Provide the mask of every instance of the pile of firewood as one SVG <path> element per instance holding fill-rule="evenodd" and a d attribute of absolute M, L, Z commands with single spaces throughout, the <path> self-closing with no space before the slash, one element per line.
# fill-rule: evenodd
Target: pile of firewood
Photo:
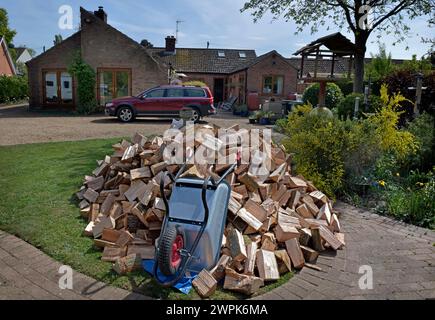
<path fill-rule="evenodd" d="M 315 263 L 320 252 L 327 249 L 338 250 L 344 245 L 344 236 L 341 232 L 337 212 L 333 211 L 331 201 L 310 182 L 299 176 L 291 176 L 291 157 L 285 153 L 285 148 L 272 143 L 270 153 L 270 165 L 266 176 L 259 177 L 252 174 L 249 164 L 241 164 L 225 178 L 232 188 L 229 205 L 227 223 L 222 242 L 221 258 L 213 270 L 203 270 L 193 282 L 194 287 L 202 298 L 211 296 L 222 279 L 224 289 L 251 295 L 267 282 L 278 280 L 282 274 L 305 267 L 320 269 Z M 113 146 L 114 153 L 97 162 L 98 166 L 90 176 L 85 176 L 84 184 L 77 195 L 82 216 L 89 221 L 83 234 L 94 238 L 94 244 L 103 250 L 102 260 L 112 262 L 115 272 L 122 274 L 141 269 L 141 259 L 153 259 L 165 214 L 165 208 L 159 186 L 165 171 L 176 174 L 181 165 L 167 165 L 163 158 L 164 148 L 171 142 L 159 137 L 149 139 L 136 133 L 130 142 L 125 140 Z M 222 143 L 217 128 L 209 126 L 196 126 L 214 132 L 194 141 L 195 150 L 201 146 L 229 154 L 229 148 Z M 231 165 L 191 165 L 182 175 L 203 178 L 210 175 L 216 179 L 226 171 Z M 251 160 L 266 153 L 261 147 L 255 146 L 255 150 L 247 150 Z M 164 181 L 166 197 L 170 197 L 172 182 L 167 176 Z M 235 125 L 232 129 L 239 133 L 239 128 Z"/>

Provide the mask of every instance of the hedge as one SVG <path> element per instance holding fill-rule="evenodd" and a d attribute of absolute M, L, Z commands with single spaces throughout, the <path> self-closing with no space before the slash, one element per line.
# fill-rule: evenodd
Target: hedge
<path fill-rule="evenodd" d="M 2 75 L 0 78 L 0 103 L 5 103 L 17 101 L 22 100 L 28 97 L 28 83 L 27 78 L 19 76 L 10 76 Z"/>

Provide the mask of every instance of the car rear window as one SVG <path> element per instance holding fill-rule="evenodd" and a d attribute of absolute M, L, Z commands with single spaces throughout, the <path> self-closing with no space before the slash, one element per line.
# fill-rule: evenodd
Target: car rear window
<path fill-rule="evenodd" d="M 188 97 L 205 97 L 206 95 L 203 89 L 197 88 L 199 89 L 195 89 L 194 88 L 190 89 L 186 89 L 185 96 Z"/>
<path fill-rule="evenodd" d="M 147 93 L 146 92 L 146 97 L 155 98 L 164 97 L 164 94 L 165 90 L 163 89 L 158 89 L 151 91 Z"/>
<path fill-rule="evenodd" d="M 171 98 L 178 97 L 183 97 L 184 95 L 184 89 L 180 88 L 181 89 L 177 89 L 173 88 L 175 89 L 168 89 L 167 92 L 167 97 Z"/>

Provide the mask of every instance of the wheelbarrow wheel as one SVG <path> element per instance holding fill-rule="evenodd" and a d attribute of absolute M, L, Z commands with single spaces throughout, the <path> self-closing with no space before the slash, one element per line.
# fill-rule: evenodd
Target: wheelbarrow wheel
<path fill-rule="evenodd" d="M 181 265 L 182 257 L 179 251 L 184 248 L 184 238 L 182 234 L 174 227 L 170 227 L 165 230 L 164 234 L 161 235 L 159 250 L 158 263 L 160 271 L 166 276 L 171 276 L 175 274 L 180 266 Z"/>

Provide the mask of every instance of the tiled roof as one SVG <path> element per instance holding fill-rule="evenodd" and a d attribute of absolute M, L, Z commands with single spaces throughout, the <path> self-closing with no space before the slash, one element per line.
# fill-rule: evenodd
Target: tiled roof
<path fill-rule="evenodd" d="M 179 72 L 228 74 L 252 62 L 257 56 L 255 50 L 231 49 L 222 49 L 176 48 L 176 55 L 167 55 L 164 48 L 150 48 L 149 51 L 155 56 L 161 59 L 167 64 L 171 63 L 174 68 Z M 219 57 L 218 52 L 224 52 L 225 57 Z M 246 57 L 240 57 L 240 53 L 245 53 Z"/>

